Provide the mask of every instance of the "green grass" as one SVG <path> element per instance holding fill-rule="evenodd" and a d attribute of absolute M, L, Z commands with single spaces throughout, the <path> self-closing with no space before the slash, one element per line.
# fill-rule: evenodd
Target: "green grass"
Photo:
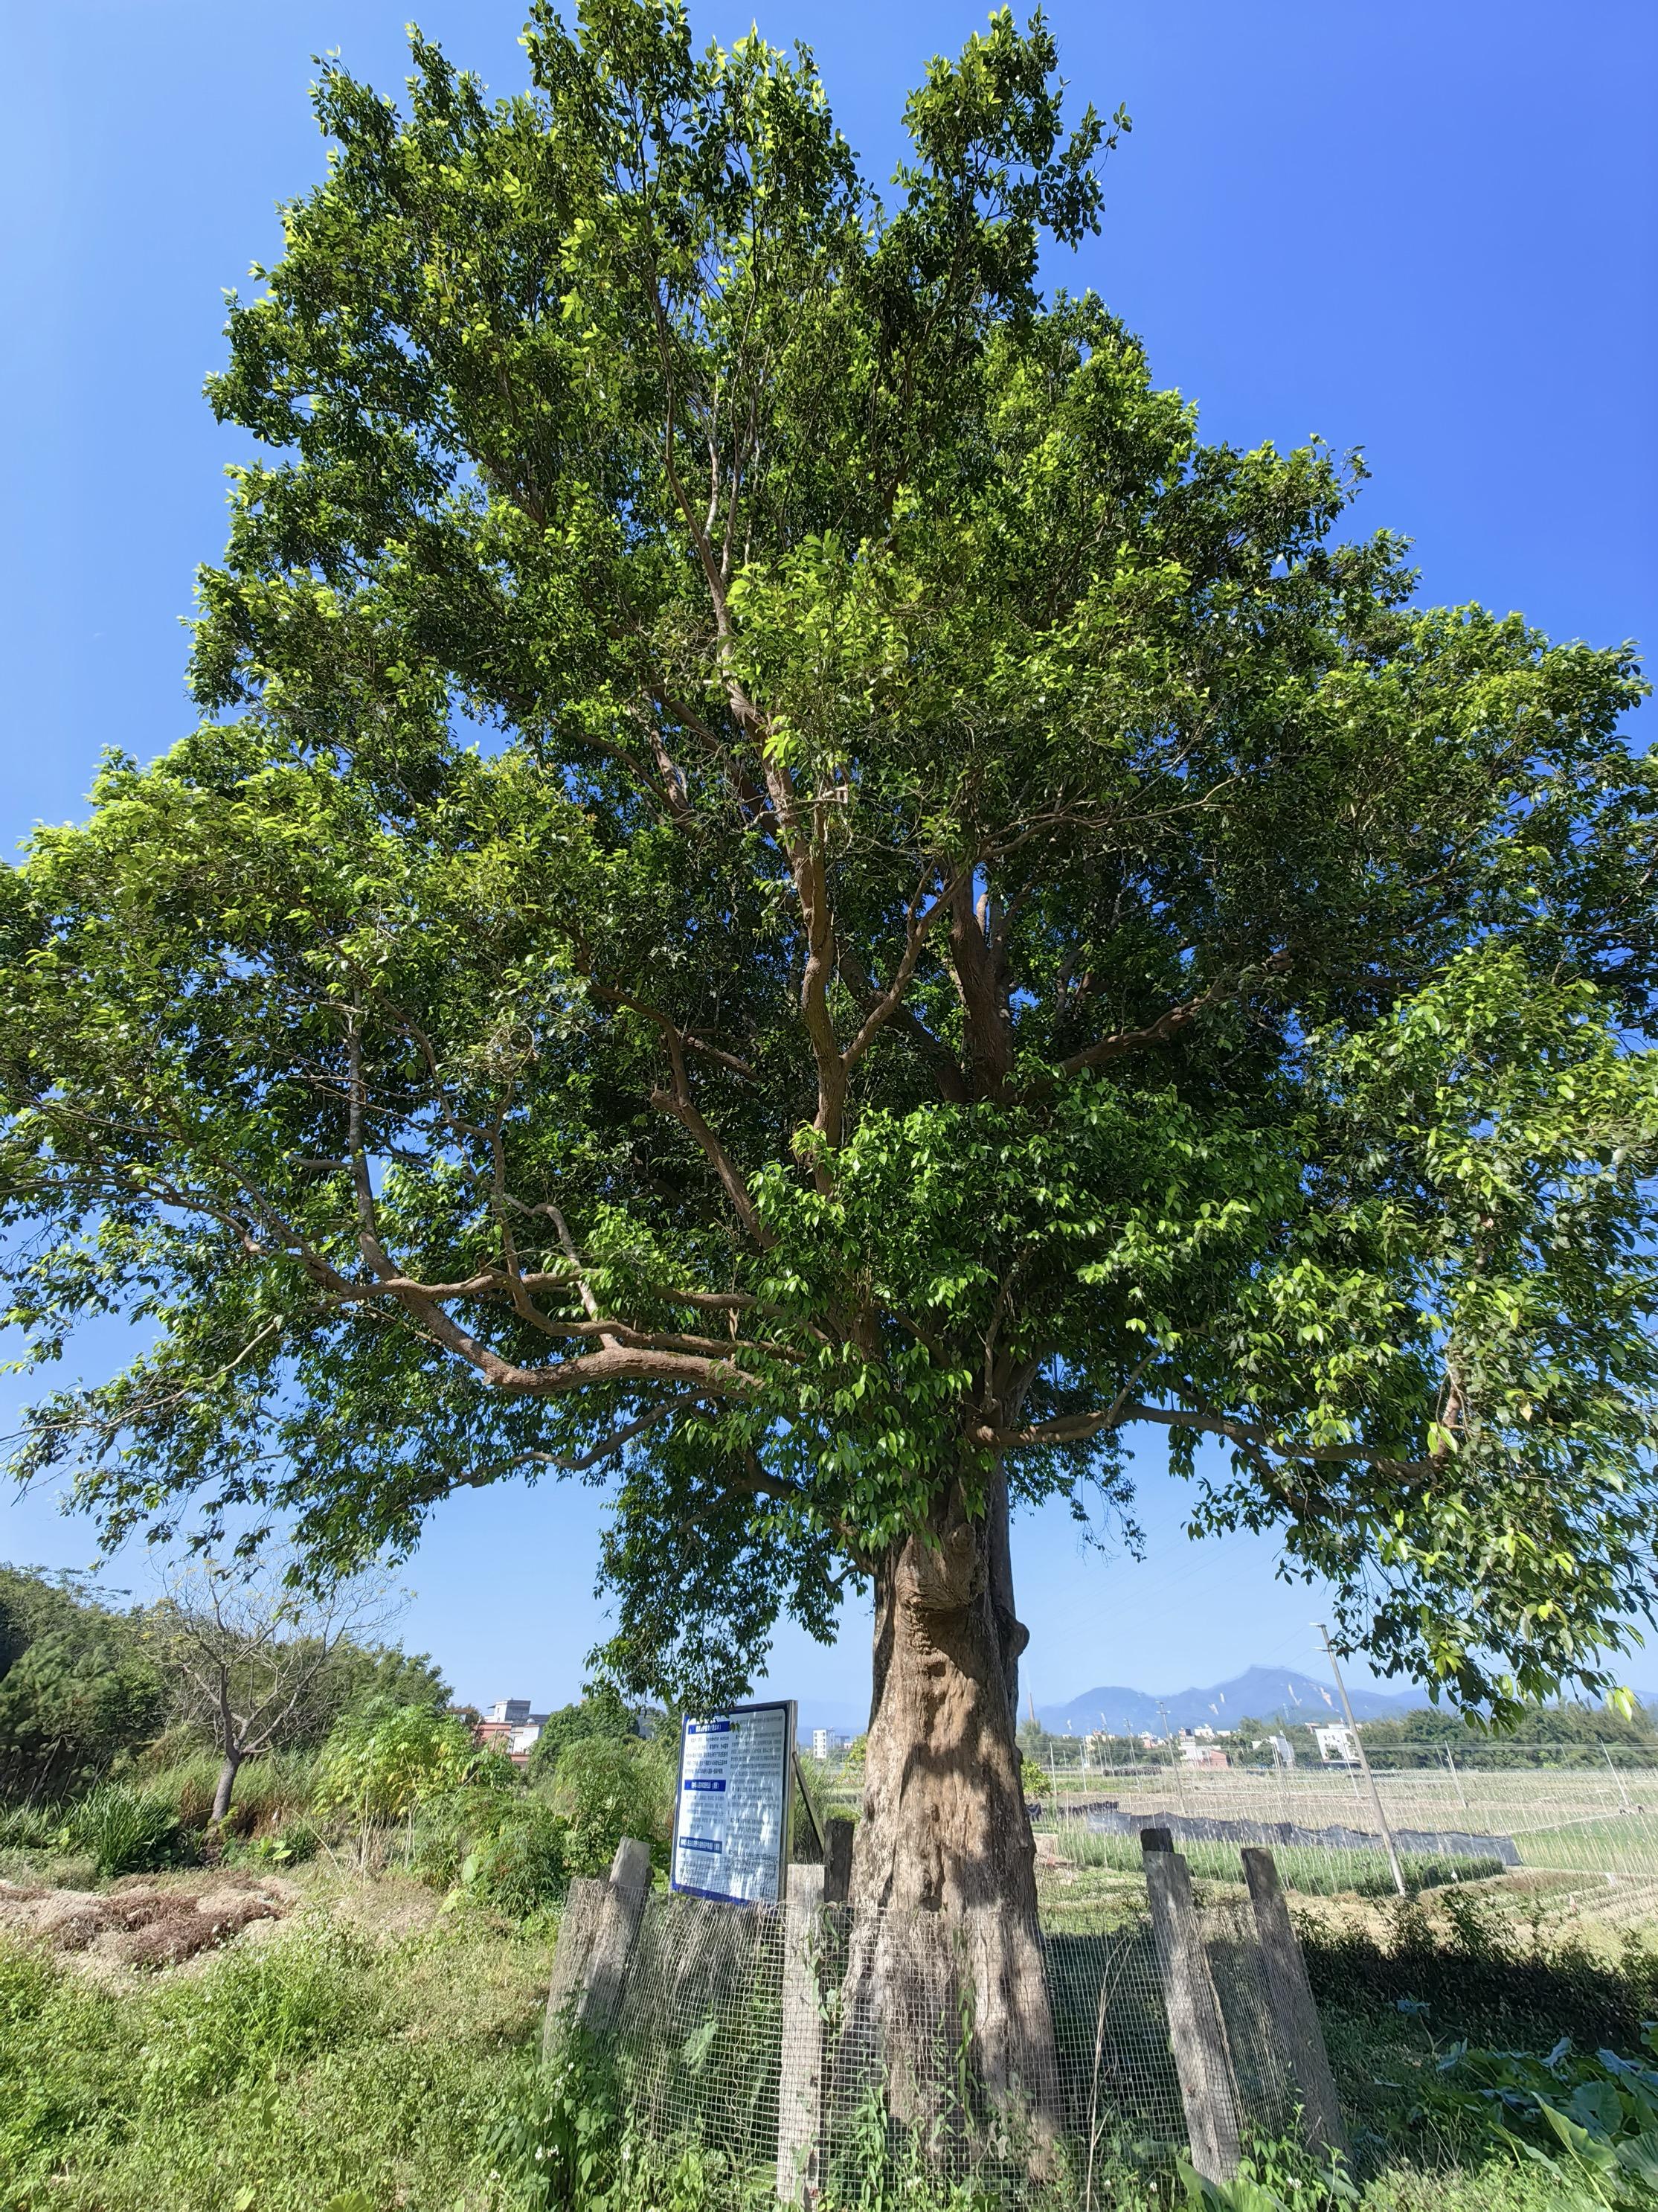
<path fill-rule="evenodd" d="M 1658 1817 L 1648 1813 L 1565 1821 L 1555 1826 L 1516 1830 L 1514 1839 L 1524 1864 L 1582 1871 L 1608 1870 L 1635 1879 L 1658 1879 Z"/>
<path fill-rule="evenodd" d="M 513 2212 L 533 2201 L 491 2177 L 506 2142 L 570 2142 L 571 2115 L 553 2115 L 533 2058 L 552 1951 L 545 1919 L 517 1928 L 462 1904 L 435 1912 L 430 1895 L 409 1879 L 345 1880 L 314 1868 L 303 1875 L 307 1907 L 277 1931 L 197 1966 L 117 1990 L 94 1984 L 71 1964 L 0 1944 L 0 2212 L 323 2212 L 339 2197 L 361 2212 Z M 1309 1905 L 1309 1955 L 1345 2104 L 1354 2129 L 1366 2212 L 1555 2212 L 1547 2177 L 1532 2180 L 1506 2150 L 1434 2104 L 1437 2057 L 1452 2037 L 1545 2051 L 1558 2034 L 1633 2051 L 1640 2020 L 1658 2008 L 1658 1957 L 1633 1947 L 1619 1960 L 1558 1946 L 1477 1899 L 1442 1893 L 1434 1905 L 1392 1911 Z M 770 2178 L 731 2173 L 708 2154 L 676 2150 L 640 2157 L 604 2166 L 568 2212 L 733 2212 L 761 2203 Z M 1121 2172 L 1098 2212 L 1166 2212 L 1180 2197 L 1167 2179 Z M 945 2212 L 932 2188 L 904 2183 L 906 2212 Z M 959 2195 L 949 2212 L 992 2212 L 988 2204 Z M 1297 2196 L 1291 2212 L 1319 2212 L 1315 2197 Z"/>
<path fill-rule="evenodd" d="M 236 1779 L 228 1826 L 233 1835 L 246 1836 L 278 1828 L 310 1810 L 315 1787 L 315 1756 L 309 1753 L 280 1752 L 244 1764 Z M 183 1828 L 199 1832 L 208 1825 L 222 1764 L 216 1753 L 204 1751 L 174 1761 L 139 1778 L 142 1788 L 168 1803 Z"/>
<path fill-rule="evenodd" d="M 489 2130 L 537 2028 L 551 1957 L 546 1934 L 524 1936 L 465 1913 L 387 1941 L 355 1933 L 342 1912 L 319 1911 L 288 1924 L 270 1942 L 228 1951 L 201 1972 L 164 1976 L 135 1993 L 93 1988 L 71 1968 L 15 1947 L 0 1947 L 0 2209 L 11 2212 L 319 2212 L 337 2193 L 361 2191 L 372 2211 L 472 2212 L 498 2202 L 483 2156 Z M 375 1901 L 398 1910 L 409 1899 L 404 1885 L 377 1884 Z"/>

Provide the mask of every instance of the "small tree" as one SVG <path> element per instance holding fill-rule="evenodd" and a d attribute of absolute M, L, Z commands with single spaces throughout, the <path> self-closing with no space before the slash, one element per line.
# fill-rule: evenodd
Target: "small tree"
<path fill-rule="evenodd" d="M 392 1711 L 365 1711 L 346 1716 L 330 1735 L 320 1759 L 317 1797 L 318 1807 L 352 1811 L 365 1821 L 398 1820 L 425 1801 L 457 1790 L 475 1778 L 491 1787 L 508 1787 L 518 1779 L 508 1760 L 478 1753 L 470 1728 L 460 1717 L 437 1711 L 429 1705 L 409 1705 Z"/>
<path fill-rule="evenodd" d="M 210 1818 L 217 1824 L 228 1815 L 239 1770 L 246 1760 L 315 1730 L 317 1707 L 328 1698 L 330 1668 L 351 1632 L 382 1626 L 391 1609 L 383 1583 L 367 1579 L 338 1584 L 321 1596 L 300 1590 L 278 1560 L 252 1569 L 209 1560 L 174 1573 L 147 1624 L 147 1641 L 157 1664 L 173 1686 L 177 1716 L 208 1734 L 222 1761 Z"/>
<path fill-rule="evenodd" d="M 623 1742 L 641 1735 L 637 1715 L 611 1684 L 603 1681 L 586 1686 L 581 1699 L 550 1713 L 530 1753 L 527 1771 L 532 1783 L 552 1778 L 567 1747 L 577 1742 L 598 1737 Z"/>

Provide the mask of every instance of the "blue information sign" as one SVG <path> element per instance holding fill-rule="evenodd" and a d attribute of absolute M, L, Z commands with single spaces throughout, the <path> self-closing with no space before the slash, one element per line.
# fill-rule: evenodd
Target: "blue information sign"
<path fill-rule="evenodd" d="M 674 1890 L 732 1902 L 777 1902 L 785 1895 L 789 1852 L 796 1705 L 787 1701 L 732 1708 L 727 1714 L 689 1719 L 683 1723 L 677 1791 L 671 1885 Z"/>

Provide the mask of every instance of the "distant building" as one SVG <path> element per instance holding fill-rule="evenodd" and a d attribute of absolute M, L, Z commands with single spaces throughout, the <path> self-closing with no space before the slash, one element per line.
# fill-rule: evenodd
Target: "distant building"
<path fill-rule="evenodd" d="M 1315 1727 L 1312 1731 L 1322 1763 L 1347 1765 L 1358 1764 L 1357 1748 L 1353 1730 L 1344 1724 L 1331 1724 Z"/>
<path fill-rule="evenodd" d="M 1205 1725 L 1195 1730 L 1181 1729 L 1175 1741 L 1179 1757 L 1183 1764 L 1210 1769 L 1229 1767 L 1230 1760 L 1227 1755 L 1214 1747 L 1215 1730 Z"/>
<path fill-rule="evenodd" d="M 526 1765 L 531 1748 L 537 1741 L 549 1715 L 531 1713 L 528 1698 L 507 1698 L 495 1701 L 475 1725 L 474 1738 L 479 1747 L 498 1751 L 520 1767 Z"/>
<path fill-rule="evenodd" d="M 852 1739 L 844 1732 L 825 1728 L 817 1728 L 812 1731 L 811 1742 L 811 1754 L 817 1759 L 826 1762 L 845 1752 Z"/>

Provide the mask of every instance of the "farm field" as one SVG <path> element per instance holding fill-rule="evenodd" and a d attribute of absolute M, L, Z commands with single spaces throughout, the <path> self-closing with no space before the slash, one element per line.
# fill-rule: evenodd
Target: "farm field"
<path fill-rule="evenodd" d="M 1571 1771 L 1476 1771 L 1456 1776 L 1411 1771 L 1378 1774 L 1377 1787 L 1412 1888 L 1489 1878 L 1507 1861 L 1510 1872 L 1571 1877 L 1549 1885 L 1564 1899 L 1575 1893 L 1585 1911 L 1609 1909 L 1619 1920 L 1658 1917 L 1658 1772 L 1644 1767 L 1617 1773 Z M 1133 1835 L 1101 1832 L 1099 1824 L 1115 1817 L 1259 1827 L 1259 1840 L 1274 1844 L 1286 1886 L 1312 1893 L 1392 1887 L 1373 1804 L 1359 1777 L 1199 1771 L 1179 1776 L 1162 1772 L 1083 1778 L 1062 1774 L 1043 1819 L 1060 1856 L 1077 1863 L 1106 1863 L 1132 1869 L 1137 1848 Z M 1235 1863 L 1237 1843 L 1252 1836 L 1203 1838 L 1198 1827 L 1183 1842 L 1196 1870 L 1223 1876 Z"/>

